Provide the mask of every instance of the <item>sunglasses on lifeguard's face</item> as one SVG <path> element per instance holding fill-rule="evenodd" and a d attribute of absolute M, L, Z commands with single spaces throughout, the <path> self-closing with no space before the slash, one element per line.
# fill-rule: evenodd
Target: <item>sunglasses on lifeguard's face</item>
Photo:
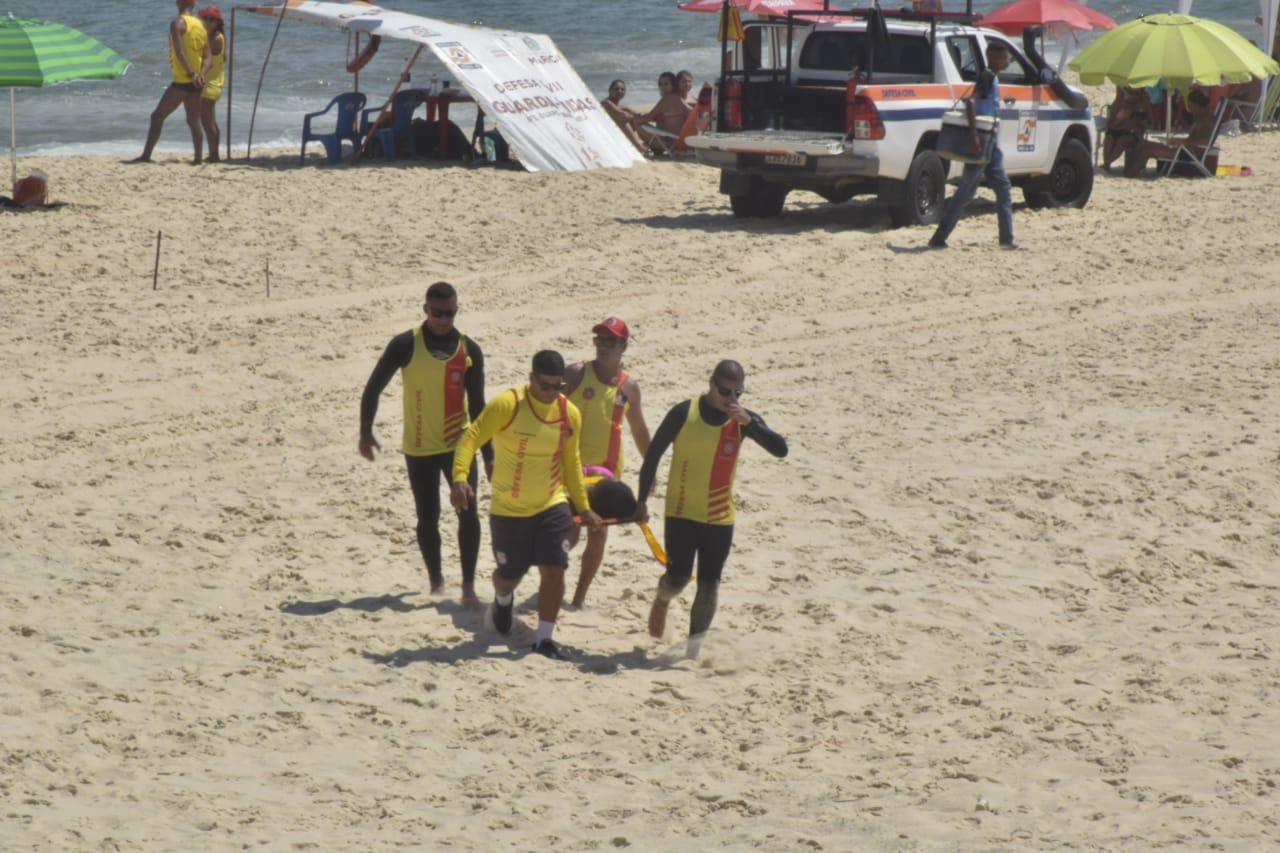
<path fill-rule="evenodd" d="M 542 391 L 546 392 L 562 390 L 567 384 L 563 381 L 547 382 L 539 379 L 534 382 Z"/>
<path fill-rule="evenodd" d="M 457 308 L 444 309 L 432 307 L 429 307 L 428 310 L 431 316 L 437 318 L 452 318 L 456 316 Z"/>
<path fill-rule="evenodd" d="M 713 383 L 716 390 L 721 396 L 728 397 L 740 398 L 745 391 L 744 388 L 731 389 L 723 386 L 718 383 Z"/>
<path fill-rule="evenodd" d="M 620 339 L 613 336 L 596 336 L 594 339 L 594 344 L 599 347 L 610 348 L 614 348 L 620 344 Z"/>

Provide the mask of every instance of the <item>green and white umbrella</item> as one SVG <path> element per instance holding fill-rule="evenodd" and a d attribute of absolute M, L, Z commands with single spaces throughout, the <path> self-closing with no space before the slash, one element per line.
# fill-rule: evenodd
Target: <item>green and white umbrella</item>
<path fill-rule="evenodd" d="M 11 182 L 17 184 L 16 149 L 16 86 L 37 87 L 55 83 L 91 79 L 114 79 L 120 77 L 130 65 L 129 61 L 95 39 L 73 28 L 34 19 L 16 18 L 10 13 L 8 17 L 0 18 L 0 86 L 10 87 L 11 167 Z"/>

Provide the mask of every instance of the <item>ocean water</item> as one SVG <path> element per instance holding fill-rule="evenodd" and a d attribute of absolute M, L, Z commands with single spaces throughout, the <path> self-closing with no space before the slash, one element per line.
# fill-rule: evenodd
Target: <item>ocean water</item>
<path fill-rule="evenodd" d="M 41 89 L 17 89 L 18 155 L 135 154 L 141 150 L 150 113 L 169 81 L 167 26 L 175 12 L 173 0 L 0 0 L 0 12 L 67 24 L 88 33 L 131 60 L 131 69 L 120 80 L 74 82 Z M 691 69 L 697 82 L 713 80 L 718 71 L 717 16 L 679 11 L 674 0 L 392 0 L 385 7 L 426 17 L 550 35 L 591 90 L 603 98 L 609 81 L 618 76 L 629 82 L 628 101 L 643 105 L 657 99 L 656 77 L 663 70 Z M 251 138 L 254 148 L 298 144 L 303 114 L 323 107 L 333 95 L 351 88 L 351 76 L 344 71 L 349 44 L 343 31 L 286 20 L 268 64 L 263 63 L 277 22 L 271 18 L 240 12 L 237 17 L 231 138 L 234 148 L 244 150 L 258 80 L 263 79 Z M 360 88 L 372 98 L 389 92 L 416 47 L 413 43 L 387 39 L 360 77 Z M 1261 41 L 1258 3 L 1238 0 L 1196 0 L 1191 13 L 1225 23 L 1255 42 Z M 1176 0 L 1094 0 L 1089 4 L 1123 23 L 1143 14 L 1176 10 Z M 189 152 L 190 142 L 180 111 L 167 120 L 159 151 Z M 424 85 L 433 73 L 447 76 L 427 50 L 413 68 L 413 82 Z M 9 110 L 0 108 L 0 141 L 10 137 Z M 457 108 L 451 117 L 467 128 L 473 114 Z M 989 11 L 1004 3 L 975 0 L 974 11 Z M 217 114 L 226 133 L 226 94 Z M 232 2 L 220 2 L 229 29 Z M 851 0 L 834 0 L 835 8 L 862 5 Z M 1092 35 L 1079 34 L 1083 45 Z M 950 9 L 957 0 L 944 0 Z"/>

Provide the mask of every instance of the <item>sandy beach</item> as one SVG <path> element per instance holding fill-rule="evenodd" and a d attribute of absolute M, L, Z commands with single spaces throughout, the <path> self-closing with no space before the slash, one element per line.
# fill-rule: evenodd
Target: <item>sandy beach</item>
<path fill-rule="evenodd" d="M 685 162 L 571 175 L 418 163 L 298 168 L 295 149 L 249 163 L 124 165 L 118 158 L 21 158 L 21 170 L 43 169 L 61 209 L 0 216 L 4 321 L 0 326 L 1 595 L 0 770 L 5 850 L 963 850 L 1265 849 L 1280 844 L 1280 394 L 1279 133 L 1225 139 L 1221 161 L 1251 166 L 1252 177 L 1129 180 L 1100 173 L 1087 209 L 1029 211 L 1015 192 L 1018 252 L 997 250 L 993 195 L 984 189 L 943 253 L 925 251 L 929 228 L 890 229 L 880 208 L 795 196 L 779 221 L 735 221 L 710 169 Z M 460 289 L 459 326 L 485 347 L 490 395 L 524 381 L 533 351 L 557 347 L 572 361 L 590 355 L 590 325 L 616 313 L 632 325 L 629 370 L 642 383 L 651 428 L 670 406 L 701 391 L 716 360 L 736 357 L 747 369 L 745 403 L 791 442 L 785 461 L 748 445 L 738 470 L 739 520 L 714 630 L 697 662 L 683 658 L 690 590 L 675 604 L 664 640 L 649 638 L 644 622 L 659 570 L 635 529 L 616 530 L 585 610 L 563 612 L 556 637 L 575 651 L 570 664 L 530 656 L 537 579 L 525 579 L 510 640 L 460 604 L 453 519 L 444 521 L 447 596 L 429 595 L 401 455 L 398 381 L 384 395 L 377 425 L 385 454 L 371 465 L 356 454 L 358 395 L 387 340 L 420 321 L 423 289 L 440 278 Z M 493 567 L 486 522 L 480 576 Z"/>

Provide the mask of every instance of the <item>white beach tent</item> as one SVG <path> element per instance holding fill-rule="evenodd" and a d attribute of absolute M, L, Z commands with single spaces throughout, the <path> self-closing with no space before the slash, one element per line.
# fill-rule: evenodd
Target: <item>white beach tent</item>
<path fill-rule="evenodd" d="M 1260 14 L 1263 32 L 1263 41 L 1260 47 L 1264 53 L 1271 54 L 1275 43 L 1277 26 L 1277 18 L 1280 14 L 1280 0 L 1260 0 Z M 1272 118 L 1262 114 L 1264 110 L 1263 104 L 1275 105 L 1276 99 L 1274 93 L 1280 85 L 1280 76 L 1272 75 L 1264 89 L 1262 100 L 1255 118 L 1261 120 Z"/>
<path fill-rule="evenodd" d="M 235 8 L 259 14 L 324 25 L 375 36 L 409 40 L 426 46 L 449 70 L 517 152 L 521 163 L 528 171 L 553 170 L 571 171 L 604 167 L 628 167 L 644 159 L 626 139 L 548 36 L 468 26 L 394 11 L 364 2 L 337 3 L 314 0 L 279 0 Z"/>

